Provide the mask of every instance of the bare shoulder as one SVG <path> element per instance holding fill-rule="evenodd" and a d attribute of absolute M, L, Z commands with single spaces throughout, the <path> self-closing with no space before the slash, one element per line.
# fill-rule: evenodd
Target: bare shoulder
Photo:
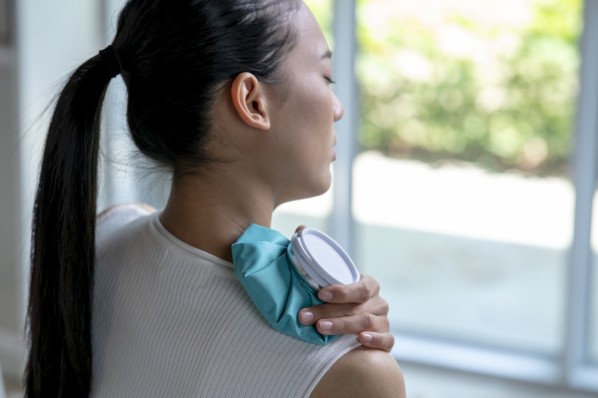
<path fill-rule="evenodd" d="M 359 347 L 350 352 L 337 361 L 325 375 L 311 394 L 311 398 L 320 398 L 324 397 L 331 398 L 339 397 L 350 398 L 364 397 L 373 398 L 405 398 L 405 390 L 402 372 L 398 364 L 390 354 L 384 351 Z"/>

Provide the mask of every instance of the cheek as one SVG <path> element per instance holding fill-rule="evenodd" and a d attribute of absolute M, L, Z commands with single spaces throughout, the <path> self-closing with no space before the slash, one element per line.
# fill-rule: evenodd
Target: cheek
<path fill-rule="evenodd" d="M 318 92 L 313 92 L 302 105 L 305 112 L 300 122 L 303 128 L 303 132 L 315 146 L 315 142 L 319 143 L 322 147 L 326 147 L 330 150 L 333 143 L 332 135 L 334 134 L 333 126 L 334 122 L 332 105 L 333 107 L 332 98 L 329 92 Z"/>
<path fill-rule="evenodd" d="M 333 97 L 332 93 L 327 85 L 320 81 L 305 82 L 302 86 L 294 86 L 294 89 L 281 110 L 279 121 L 284 131 L 283 135 L 289 145 L 295 147 L 292 157 L 300 153 L 304 161 L 313 165 L 312 169 L 322 167 L 322 162 L 330 162 L 334 140 L 334 125 Z M 309 165 L 303 166 L 310 169 Z"/>
<path fill-rule="evenodd" d="M 326 117 L 329 120 L 333 120 L 333 98 L 332 93 L 328 85 L 320 75 L 316 74 L 304 79 L 301 85 L 294 86 L 295 90 L 293 93 L 291 101 L 292 103 L 290 111 L 297 110 L 305 118 L 309 118 L 309 121 L 321 120 Z"/>

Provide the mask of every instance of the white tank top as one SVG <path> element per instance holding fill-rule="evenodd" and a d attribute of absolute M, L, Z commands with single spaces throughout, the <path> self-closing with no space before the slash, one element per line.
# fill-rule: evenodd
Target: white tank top
<path fill-rule="evenodd" d="M 308 397 L 327 370 L 341 357 L 359 344 L 354 336 L 343 336 L 326 346 L 313 345 L 284 335 L 271 328 L 262 318 L 235 277 L 232 264 L 178 240 L 160 224 L 157 213 L 150 214 L 135 205 L 118 207 L 102 215 L 98 220 L 92 338 L 93 342 L 93 366 L 92 397 L 128 398 L 175 397 Z"/>

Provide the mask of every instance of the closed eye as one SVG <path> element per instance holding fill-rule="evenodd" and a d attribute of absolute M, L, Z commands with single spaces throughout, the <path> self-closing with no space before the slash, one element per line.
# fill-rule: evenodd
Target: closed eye
<path fill-rule="evenodd" d="M 325 76 L 326 81 L 330 84 L 334 84 L 336 83 L 331 77 Z"/>

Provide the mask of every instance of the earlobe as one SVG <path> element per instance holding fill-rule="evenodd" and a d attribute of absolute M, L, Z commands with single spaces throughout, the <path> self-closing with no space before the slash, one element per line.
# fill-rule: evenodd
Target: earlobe
<path fill-rule="evenodd" d="M 270 119 L 268 111 L 268 102 L 263 89 L 263 86 L 253 74 L 244 71 L 233 80 L 230 91 L 233 105 L 240 119 L 247 125 L 257 129 L 264 130 L 270 129 Z"/>

